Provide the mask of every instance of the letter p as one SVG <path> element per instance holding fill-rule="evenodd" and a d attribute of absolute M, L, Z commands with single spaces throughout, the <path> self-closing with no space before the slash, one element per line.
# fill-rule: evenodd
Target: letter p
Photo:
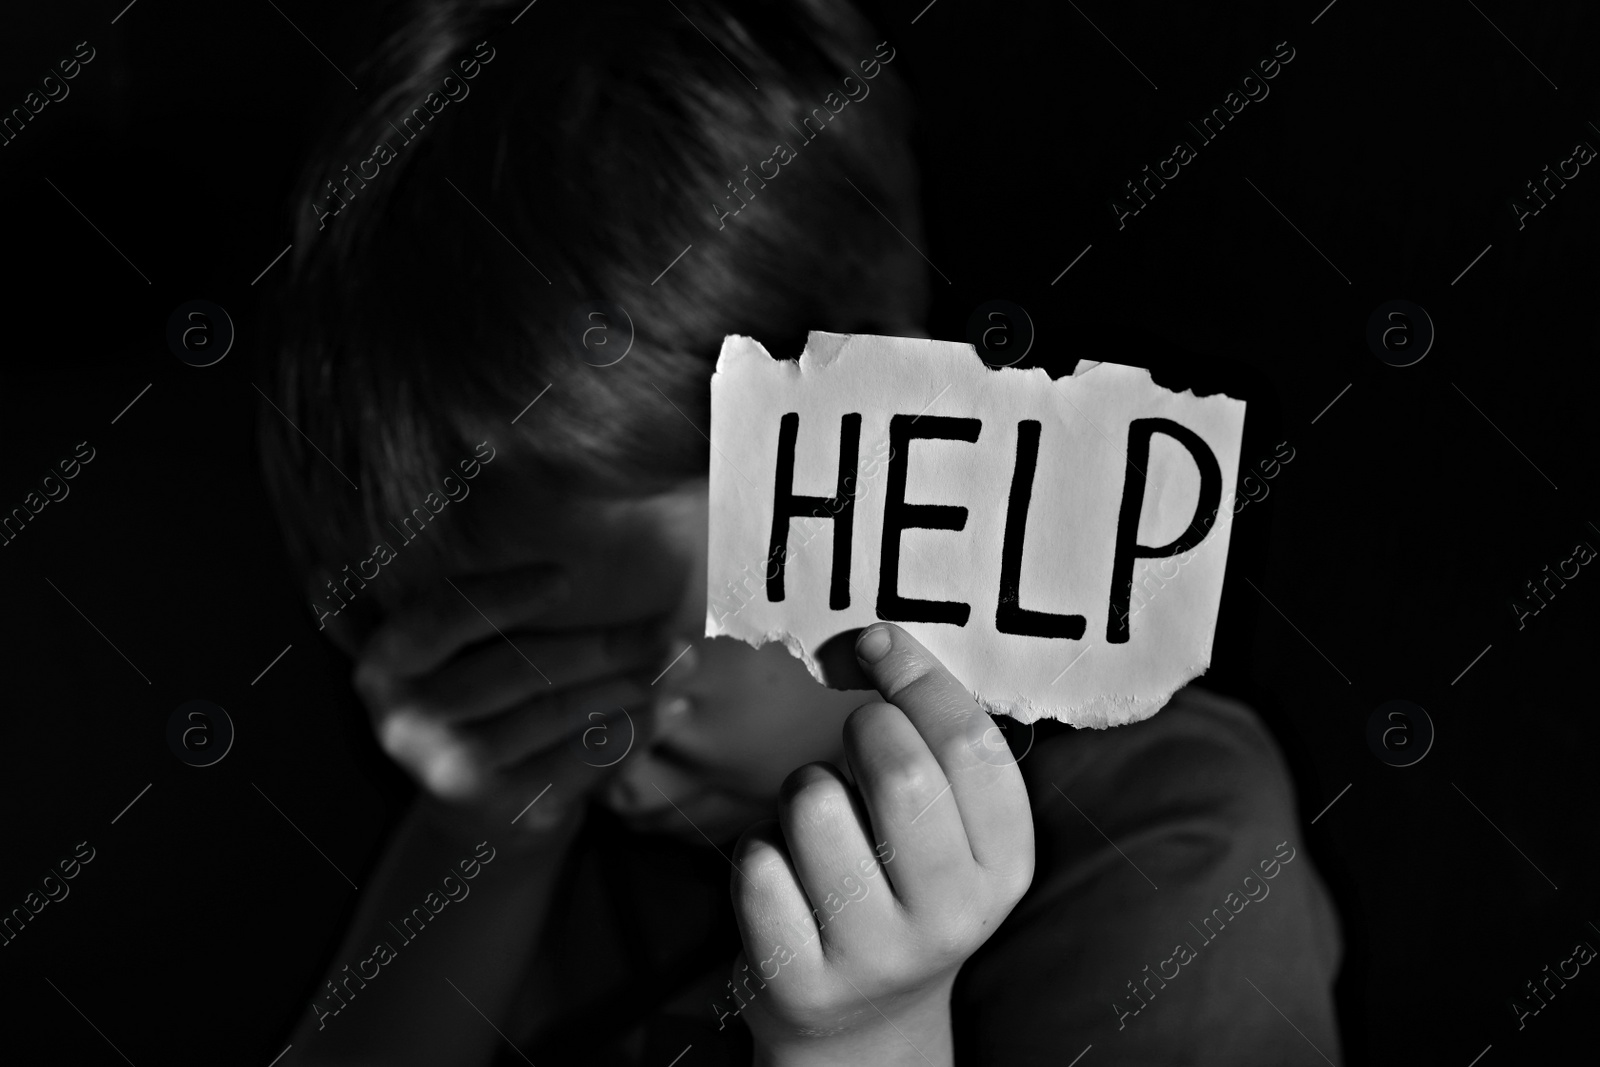
<path fill-rule="evenodd" d="M 1221 470 L 1213 452 L 1197 434 L 1172 420 L 1158 418 L 1132 420 L 1129 428 L 1125 480 L 1118 520 L 1112 571 L 1107 628 L 1107 643 L 1126 643 L 1129 639 L 1128 619 L 1134 561 L 1139 558 L 1158 559 L 1179 554 L 1195 548 L 1211 530 L 1209 518 L 1217 511 L 1221 496 Z M 1183 445 L 1195 462 L 1200 474 L 1199 500 L 1188 527 L 1177 539 L 1161 547 L 1139 546 L 1137 540 L 1144 497 L 1151 439 L 1159 432 Z"/>

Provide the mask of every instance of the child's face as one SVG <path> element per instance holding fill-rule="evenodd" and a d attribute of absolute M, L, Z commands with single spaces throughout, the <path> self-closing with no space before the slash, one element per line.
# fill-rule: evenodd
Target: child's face
<path fill-rule="evenodd" d="M 554 564 L 567 572 L 571 593 L 564 603 L 542 617 L 538 629 L 554 631 L 633 624 L 656 619 L 669 639 L 668 661 L 688 645 L 688 651 L 649 686 L 646 704 L 627 708 L 633 722 L 609 729 L 605 761 L 633 737 L 632 748 L 597 797 L 636 829 L 720 842 L 738 835 L 751 821 L 770 816 L 782 780 L 799 765 L 821 759 L 842 765 L 841 727 L 849 713 L 876 693 L 832 690 L 814 681 L 801 663 L 776 642 L 757 649 L 731 638 L 704 638 L 708 484 L 701 478 L 662 495 L 618 501 L 554 498 L 504 481 L 460 503 L 493 539 L 458 570 L 481 579 L 497 572 Z"/>

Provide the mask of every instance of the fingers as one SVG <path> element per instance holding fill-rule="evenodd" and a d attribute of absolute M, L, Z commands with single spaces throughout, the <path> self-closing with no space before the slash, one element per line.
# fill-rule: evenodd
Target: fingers
<path fill-rule="evenodd" d="M 596 767 L 613 763 L 630 744 L 634 732 L 642 730 L 649 715 L 649 699 L 643 686 L 620 679 L 564 690 L 547 698 L 535 700 L 491 718 L 458 728 L 458 734 L 477 750 L 483 763 L 496 770 L 512 767 L 539 753 L 565 745 L 571 756 Z"/>
<path fill-rule="evenodd" d="M 540 759 L 550 768 L 567 765 L 594 768 L 612 766 L 630 749 L 634 731 L 647 729 L 650 715 L 643 688 L 627 681 L 614 680 L 562 692 L 479 723 L 460 725 L 443 724 L 409 709 L 386 714 L 375 725 L 383 748 L 435 796 L 448 801 L 470 801 L 488 794 L 504 774 Z"/>
<path fill-rule="evenodd" d="M 447 585 L 434 594 L 398 610 L 379 627 L 363 649 L 360 667 L 397 677 L 413 677 L 433 671 L 462 648 L 510 629 L 526 629 L 540 622 L 569 596 L 568 581 L 554 566 L 535 566 L 474 578 L 446 579 Z"/>
<path fill-rule="evenodd" d="M 757 961 L 771 957 L 781 947 L 787 955 L 814 963 L 822 959 L 823 949 L 809 899 L 802 886 L 778 822 L 766 820 L 750 825 L 733 850 L 730 890 L 744 945 L 754 958 L 751 970 L 758 970 Z M 769 979 L 775 973 L 769 964 L 763 973 Z"/>
<path fill-rule="evenodd" d="M 410 752 L 391 747 L 391 754 L 421 783 L 443 817 L 460 822 L 471 834 L 507 828 L 519 835 L 540 835 L 573 821 L 588 797 L 614 779 L 637 742 L 640 747 L 648 743 L 652 720 L 648 711 L 620 724 L 610 720 L 561 735 L 554 744 L 511 766 L 493 766 L 473 755 L 475 747 L 462 743 L 455 730 L 425 723 Z M 614 735 L 598 741 L 593 735 L 596 731 Z"/>
<path fill-rule="evenodd" d="M 420 715 L 402 712 L 390 716 L 375 724 L 380 746 L 430 793 L 446 801 L 459 801 L 472 798 L 481 792 L 486 775 L 485 770 L 472 747 L 459 737 L 457 731 L 447 725 L 436 723 Z"/>
<path fill-rule="evenodd" d="M 942 898 L 952 884 L 970 879 L 976 866 L 968 835 L 945 773 L 906 714 L 893 705 L 873 701 L 853 711 L 844 729 L 845 750 L 874 834 L 883 846 L 879 856 L 888 859 L 885 872 L 897 898 L 913 911 L 926 908 L 930 901 Z"/>
<path fill-rule="evenodd" d="M 801 766 L 786 779 L 779 797 L 779 819 L 792 867 L 808 901 L 814 923 L 821 931 L 825 950 L 860 939 L 851 932 L 883 922 L 887 910 L 893 910 L 893 897 L 882 879 L 874 900 L 871 884 L 882 873 L 875 855 L 870 820 L 857 794 L 836 768 L 822 762 Z M 957 828 L 957 845 L 966 848 Z"/>
<path fill-rule="evenodd" d="M 1021 773 L 1014 763 L 993 760 L 986 736 L 996 725 L 948 670 L 918 642 L 897 625 L 879 623 L 864 630 L 856 649 L 863 668 L 887 700 L 904 713 L 950 785 L 948 798 L 939 798 L 916 823 L 942 818 L 940 805 L 952 798 L 974 858 L 981 866 L 1031 878 L 1033 847 L 1031 811 Z M 863 784 L 863 791 L 871 794 L 894 793 L 893 780 L 898 775 L 915 796 L 927 794 L 926 773 L 908 738 L 897 732 L 887 716 L 875 712 L 864 716 L 860 728 L 883 738 L 885 748 L 859 744 L 858 784 L 868 774 L 887 776 L 890 784 Z M 890 819 L 899 820 L 902 801 L 895 801 Z"/>
<path fill-rule="evenodd" d="M 534 636 L 518 632 L 462 654 L 427 677 L 408 681 L 382 677 L 372 668 L 357 672 L 356 686 L 370 705 L 391 706 L 421 713 L 439 722 L 458 723 L 484 719 L 533 700 L 606 678 L 622 676 L 657 668 L 669 645 L 650 623 L 553 636 Z"/>
<path fill-rule="evenodd" d="M 447 576 L 427 595 L 395 611 L 368 639 L 360 658 L 379 672 L 405 677 L 427 674 L 469 645 L 516 630 L 565 629 L 598 628 L 661 613 L 663 604 L 678 604 L 684 573 L 671 568 L 640 571 L 642 561 L 624 561 L 608 566 L 604 574 L 540 564 L 482 574 Z M 601 587 L 607 591 L 604 596 L 591 595 Z M 592 593 L 581 597 L 578 590 Z"/>
<path fill-rule="evenodd" d="M 668 644 L 657 619 L 627 616 L 637 621 L 612 626 L 533 633 L 517 627 L 550 622 L 547 612 L 561 602 L 563 580 L 546 568 L 526 568 L 509 576 L 453 578 L 446 601 L 435 597 L 398 611 L 369 639 L 355 669 L 354 685 L 368 708 L 382 745 L 432 796 L 465 812 L 476 811 L 493 821 L 510 816 L 502 809 L 528 789 L 553 788 L 543 815 L 529 815 L 529 826 L 582 802 L 585 795 L 604 785 L 634 746 L 636 730 L 648 734 L 653 720 L 647 680 L 658 672 Z"/>
<path fill-rule="evenodd" d="M 952 743 L 961 748 L 982 714 L 968 692 L 941 663 L 900 627 L 880 623 L 863 630 L 857 641 L 856 654 L 873 685 L 881 692 L 885 700 L 898 705 L 910 715 L 934 752 Z"/>

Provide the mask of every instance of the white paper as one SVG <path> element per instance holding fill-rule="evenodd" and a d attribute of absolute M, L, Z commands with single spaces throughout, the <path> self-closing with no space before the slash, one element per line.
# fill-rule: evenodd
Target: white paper
<path fill-rule="evenodd" d="M 1145 369 L 1084 361 L 1073 376 L 1052 380 L 1043 369 L 991 369 L 964 343 L 813 332 L 799 362 L 774 360 L 753 338 L 726 337 L 712 383 L 707 636 L 727 634 L 757 645 L 780 640 L 821 680 L 815 652 L 829 638 L 879 621 L 885 509 L 896 459 L 903 453 L 906 504 L 966 508 L 961 530 L 908 527 L 899 535 L 898 596 L 968 605 L 966 623 L 895 620 L 939 658 L 988 710 L 1029 722 L 1049 716 L 1081 726 L 1104 727 L 1146 719 L 1209 664 L 1227 551 L 1245 403 L 1222 395 L 1199 397 L 1158 387 Z M 1161 558 L 1133 558 L 1126 613 L 1113 611 L 1113 568 L 1134 420 L 1166 419 L 1193 433 L 1215 459 L 1219 500 L 1192 531 L 1202 490 L 1202 464 L 1178 438 L 1152 423 L 1137 424 L 1149 443 L 1136 546 L 1164 549 L 1187 532 L 1204 535 L 1191 549 Z M 1003 550 L 1024 422 L 1037 423 L 1036 461 L 1026 513 L 1015 604 L 1028 613 L 1083 617 L 1081 637 L 1003 633 L 999 614 Z M 792 494 L 826 502 L 790 520 L 782 550 L 771 553 L 781 429 L 789 413 L 794 413 Z M 830 607 L 836 522 L 852 492 L 848 607 Z M 841 435 L 845 415 L 860 415 L 853 480 L 840 494 Z M 903 449 L 890 448 L 895 415 L 911 436 L 942 428 L 971 434 L 973 425 L 940 419 L 980 419 L 974 442 L 909 436 Z M 781 561 L 782 600 L 769 597 Z M 1126 619 L 1125 641 L 1110 627 L 1118 616 Z M 1071 623 L 1044 619 L 1042 625 L 1059 629 Z"/>

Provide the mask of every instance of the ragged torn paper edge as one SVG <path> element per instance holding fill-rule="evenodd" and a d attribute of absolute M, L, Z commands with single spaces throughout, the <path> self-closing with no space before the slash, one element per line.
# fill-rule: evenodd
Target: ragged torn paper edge
<path fill-rule="evenodd" d="M 1078 728 L 1104 729 L 1134 723 L 1153 716 L 1169 703 L 1177 691 L 1208 672 L 1214 645 L 1216 620 L 1214 616 L 1200 656 L 1181 670 L 1182 681 L 1144 695 L 1100 694 L 1081 702 L 1043 704 L 1022 694 L 992 695 L 968 690 L 973 699 L 987 714 L 1006 716 L 1026 725 L 1044 719 L 1060 720 Z M 727 335 L 715 369 L 720 373 L 731 345 L 746 343 L 775 363 L 785 364 L 784 373 L 797 377 L 822 370 L 834 364 L 857 335 L 812 330 L 798 360 L 776 360 L 758 339 L 742 335 Z M 718 624 L 708 603 L 705 633 L 707 637 L 721 636 L 743 641 L 757 649 L 777 642 L 802 663 L 818 684 L 829 685 L 819 660 L 806 649 L 802 638 L 783 628 L 743 634 L 731 633 Z M 1083 379 L 1104 366 L 1140 372 L 1155 385 L 1148 368 L 1080 358 L 1070 374 L 1052 379 L 1044 368 L 984 367 L 988 373 L 1041 376 L 1053 383 L 1066 380 Z M 1212 536 L 1220 533 L 1231 539 L 1232 507 L 1219 506 L 1219 520 L 1196 551 L 1203 551 L 1215 543 Z M 923 338 L 873 337 L 906 345 L 926 344 L 942 347 L 958 343 Z M 1204 399 L 1191 388 L 1180 391 L 1159 386 L 1171 396 Z M 1237 463 L 1232 472 L 1224 470 L 1224 481 L 1231 501 Z M 973 345 L 965 344 L 975 360 L 982 360 Z M 1206 396 L 1220 395 L 1241 405 L 1245 402 L 1221 393 Z"/>
<path fill-rule="evenodd" d="M 1006 698 L 990 697 L 969 691 L 974 700 L 990 715 L 1004 715 L 1026 725 L 1043 719 L 1058 720 L 1078 728 L 1103 729 L 1129 724 L 1147 719 L 1165 707 L 1177 691 L 1203 675 L 1209 669 L 1210 651 L 1208 647 L 1205 662 L 1185 667 L 1186 679 L 1168 690 L 1151 696 L 1131 697 L 1109 694 L 1098 696 L 1080 704 L 1051 705 L 1047 710 L 1025 697 Z M 1060 713 L 1052 715 L 1052 709 L 1057 709 Z"/>

